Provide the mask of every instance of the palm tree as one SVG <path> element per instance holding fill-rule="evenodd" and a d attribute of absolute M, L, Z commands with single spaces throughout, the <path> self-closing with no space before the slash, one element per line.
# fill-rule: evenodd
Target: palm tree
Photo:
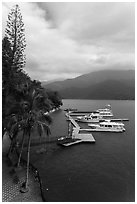
<path fill-rule="evenodd" d="M 6 117 L 5 121 L 6 125 L 5 128 L 6 126 L 6 132 L 8 135 L 11 141 L 11 142 L 8 152 L 7 156 L 9 157 L 11 152 L 13 152 L 14 147 L 15 149 L 17 139 L 18 133 L 20 129 L 20 126 L 18 121 L 16 115 L 13 114 L 11 115 L 7 117 Z"/>
<path fill-rule="evenodd" d="M 23 128 L 23 124 L 24 110 L 22 107 L 22 103 L 18 102 L 14 100 L 14 102 L 12 99 L 12 104 L 11 106 L 9 105 L 7 114 L 4 120 L 3 121 L 3 125 L 5 130 L 4 130 L 8 135 L 11 141 L 10 147 L 7 155 L 10 156 L 10 152 L 11 153 L 13 149 L 16 145 L 18 134 Z"/>
<path fill-rule="evenodd" d="M 21 147 L 18 159 L 17 166 L 18 167 L 20 167 L 20 163 L 23 150 L 25 138 L 25 129 L 26 128 L 22 127 L 23 131 L 21 145 Z"/>
<path fill-rule="evenodd" d="M 11 140 L 11 145 L 9 149 L 8 156 L 12 151 L 12 150 L 16 145 L 17 138 L 19 134 L 17 134 L 21 131 L 22 131 L 22 135 L 21 148 L 18 160 L 17 165 L 19 168 L 23 150 L 24 142 L 25 138 L 28 139 L 27 150 L 27 162 L 26 179 L 21 188 L 21 192 L 27 192 L 28 190 L 28 182 L 29 168 L 30 152 L 31 138 L 31 134 L 34 129 L 36 129 L 40 137 L 41 137 L 43 133 L 47 133 L 44 135 L 50 135 L 50 130 L 49 125 L 50 125 L 52 121 L 50 116 L 43 113 L 47 112 L 47 99 L 43 94 L 43 92 L 40 87 L 33 86 L 33 82 L 29 84 L 25 84 L 25 86 L 20 88 L 18 91 L 18 96 L 20 96 L 20 101 L 16 101 L 18 102 L 12 105 L 14 106 L 10 109 L 9 116 L 7 116 L 5 123 L 5 127 Z"/>
<path fill-rule="evenodd" d="M 46 133 L 46 135 L 50 135 L 50 130 L 49 126 L 52 121 L 49 115 L 45 115 L 45 99 L 43 95 L 41 93 L 39 89 L 38 90 L 33 88 L 33 86 L 26 87 L 26 88 L 24 96 L 24 100 L 22 103 L 22 105 L 24 112 L 23 118 L 21 122 L 20 121 L 21 128 L 23 131 L 23 136 L 21 149 L 18 162 L 18 167 L 19 165 L 21 156 L 23 148 L 24 138 L 25 137 L 29 138 L 28 139 L 27 150 L 27 162 L 26 179 L 21 188 L 21 192 L 26 192 L 29 190 L 28 187 L 29 166 L 30 154 L 31 137 L 32 135 L 31 134 L 34 129 L 37 129 L 37 131 L 40 137 L 41 137 L 43 133 Z"/>

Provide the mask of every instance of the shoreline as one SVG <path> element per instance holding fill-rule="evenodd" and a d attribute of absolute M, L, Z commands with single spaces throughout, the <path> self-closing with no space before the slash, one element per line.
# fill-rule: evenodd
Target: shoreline
<path fill-rule="evenodd" d="M 6 172 L 3 170 L 6 169 L 7 169 L 7 173 L 10 174 L 10 168 L 13 169 L 11 171 L 14 172 L 14 175 L 7 176 L 7 174 L 6 175 L 5 177 L 9 179 L 7 180 L 11 182 L 10 186 L 7 186 L 6 181 L 6 179 L 3 179 L 2 182 L 2 186 L 3 190 L 2 195 L 2 200 L 3 202 L 24 202 L 26 199 L 29 194 L 28 202 L 38 202 L 46 202 L 43 191 L 43 187 L 41 177 L 39 171 L 30 161 L 29 166 L 29 180 L 31 180 L 30 188 L 29 192 L 24 194 L 20 192 L 20 187 L 21 183 L 20 178 L 22 176 L 19 171 L 21 170 L 15 168 L 15 164 L 12 161 L 12 159 L 15 161 L 13 158 L 17 156 L 19 153 L 19 147 L 16 148 L 14 154 L 11 159 L 10 157 L 9 159 L 6 154 L 7 154 L 10 143 L 10 141 L 7 134 L 4 135 L 4 140 L 7 142 L 2 143 L 2 162 L 3 172 Z M 18 195 L 13 197 L 12 201 L 10 199 L 8 196 L 9 192 L 9 189 L 7 192 L 7 188 L 10 188 L 11 184 L 12 186 L 12 192 L 13 190 L 17 191 L 18 188 Z M 24 160 L 24 153 L 22 156 L 20 165 L 23 173 L 24 173 L 25 176 L 26 161 L 27 162 L 25 158 Z M 14 182 L 11 181 L 13 180 L 12 176 L 15 176 L 17 179 L 19 183 L 18 185 L 14 185 Z M 33 142 L 32 141 L 31 146 L 40 146 L 42 145 L 38 143 L 40 142 Z M 60 110 L 60 108 L 56 108 L 58 109 L 54 109 L 48 112 L 48 114 L 50 114 L 56 111 Z M 43 143 L 55 143 L 56 141 L 55 137 L 53 141 L 46 141 Z M 36 194 L 38 194 L 37 190 L 34 189 L 38 187 L 40 191 L 40 195 L 38 195 Z M 35 195 L 37 195 L 37 196 L 39 198 L 34 199 Z M 10 163 L 10 167 L 9 169 L 9 167 L 7 163 Z M 35 187 L 35 188 L 33 187 L 34 185 Z"/>
<path fill-rule="evenodd" d="M 31 174 L 32 173 L 35 180 L 37 180 L 37 181 L 39 184 L 39 186 L 41 194 L 42 201 L 45 202 L 46 200 L 44 197 L 42 187 L 42 181 L 40 177 L 38 169 L 30 162 L 29 163 L 29 174 Z M 27 161 L 23 158 L 22 158 L 21 161 L 21 165 L 24 169 L 26 166 Z M 18 156 L 19 154 L 18 149 L 16 149 L 16 152 Z M 23 157 L 23 154 L 22 156 Z"/>

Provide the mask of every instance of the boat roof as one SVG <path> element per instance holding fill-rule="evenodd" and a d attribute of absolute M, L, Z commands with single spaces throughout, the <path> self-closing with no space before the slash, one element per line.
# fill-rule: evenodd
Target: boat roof
<path fill-rule="evenodd" d="M 124 126 L 124 124 L 122 123 L 113 122 L 109 121 L 104 121 L 106 122 L 102 122 L 99 124 L 108 125 L 120 125 Z"/>
<path fill-rule="evenodd" d="M 91 113 L 90 116 L 99 115 L 101 114 L 98 112 L 95 113 Z"/>
<path fill-rule="evenodd" d="M 107 110 L 111 111 L 111 106 L 112 105 L 108 104 L 104 106 L 106 107 L 105 108 L 97 109 L 100 110 Z"/>
<path fill-rule="evenodd" d="M 93 111 L 92 110 L 91 114 L 94 113 L 99 113 L 99 111 L 97 110 Z"/>
<path fill-rule="evenodd" d="M 99 111 L 106 111 L 104 112 L 108 111 L 109 112 L 113 112 L 109 109 L 106 108 L 102 109 L 98 109 L 97 111 L 101 112 Z"/>

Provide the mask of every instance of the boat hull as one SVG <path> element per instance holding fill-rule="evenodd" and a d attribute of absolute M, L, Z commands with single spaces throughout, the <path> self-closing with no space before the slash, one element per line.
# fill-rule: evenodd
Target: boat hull
<path fill-rule="evenodd" d="M 77 119 L 78 122 L 87 123 L 99 123 L 101 121 L 98 119 L 94 120 L 90 120 L 89 118 L 89 120 L 81 119 Z M 105 121 L 104 119 L 103 121 Z"/>
<path fill-rule="evenodd" d="M 93 129 L 95 128 L 91 129 L 93 128 L 89 129 L 89 131 L 94 132 L 118 132 L 116 133 L 120 132 L 118 133 L 123 132 L 125 132 L 125 128 L 121 129 L 112 129 L 114 128 L 109 129 L 105 129 L 101 128 L 103 129 L 99 128 L 97 128 Z"/>

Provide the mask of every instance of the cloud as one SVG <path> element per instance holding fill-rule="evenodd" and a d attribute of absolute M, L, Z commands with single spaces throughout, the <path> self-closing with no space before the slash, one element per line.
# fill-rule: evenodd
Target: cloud
<path fill-rule="evenodd" d="M 33 79 L 46 80 L 52 80 L 56 78 L 69 78 L 93 71 L 107 68 L 112 69 L 116 64 L 119 69 L 123 69 L 129 67 L 129 69 L 134 67 L 134 3 L 59 3 L 54 2 L 50 3 L 19 3 L 25 26 L 25 30 L 27 45 L 26 51 L 27 59 L 26 67 L 25 68 L 28 73 Z M 3 5 L 3 36 L 6 23 L 7 15 L 14 4 L 6 1 Z"/>
<path fill-rule="evenodd" d="M 134 3 L 113 3 L 115 2 L 107 3 L 72 3 L 68 2 L 70 3 L 41 3 L 42 7 L 48 10 L 48 15 L 51 20 L 56 27 L 60 28 L 62 32 L 66 32 L 66 35 L 70 35 L 72 37 L 77 38 L 77 40 L 84 40 L 89 43 L 92 40 L 97 39 L 99 38 L 108 40 L 107 37 L 113 36 L 119 33 L 124 31 L 127 33 L 134 30 Z"/>

